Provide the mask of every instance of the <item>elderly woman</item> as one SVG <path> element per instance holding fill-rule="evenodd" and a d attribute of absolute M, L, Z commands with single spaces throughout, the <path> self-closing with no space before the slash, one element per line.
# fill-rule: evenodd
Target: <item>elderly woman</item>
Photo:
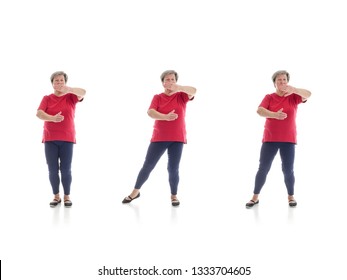
<path fill-rule="evenodd" d="M 179 180 L 179 166 L 183 149 L 183 145 L 187 142 L 185 120 L 186 104 L 195 97 L 196 89 L 192 86 L 182 86 L 177 84 L 178 75 L 176 71 L 168 70 L 161 74 L 161 81 L 164 88 L 164 92 L 154 96 L 147 112 L 149 116 L 155 120 L 153 134 L 148 148 L 146 157 L 143 166 L 138 175 L 137 180 L 131 194 L 123 199 L 122 203 L 129 203 L 140 196 L 140 188 L 146 181 L 162 155 L 167 151 L 168 157 L 168 164 L 169 182 L 171 190 L 171 202 L 172 206 L 178 206 L 180 203 L 177 197 L 177 192 Z"/>
<path fill-rule="evenodd" d="M 257 113 L 261 116 L 266 118 L 259 163 L 259 167 L 255 179 L 255 184 L 252 199 L 245 205 L 248 209 L 259 203 L 258 197 L 262 188 L 265 183 L 267 175 L 271 167 L 273 160 L 279 150 L 282 162 L 282 169 L 284 176 L 284 181 L 287 189 L 288 197 L 288 202 L 290 207 L 294 207 L 298 204 L 294 198 L 294 182 L 295 184 L 294 169 L 295 147 L 297 142 L 296 121 L 296 115 L 298 104 L 304 103 L 311 96 L 311 92 L 305 89 L 298 88 L 288 85 L 290 77 L 288 71 L 281 70 L 274 73 L 272 77 L 276 92 L 265 96 L 258 108 Z"/>
<path fill-rule="evenodd" d="M 44 121 L 44 126 L 42 142 L 44 143 L 46 160 L 49 172 L 49 178 L 52 188 L 54 197 L 49 206 L 54 207 L 61 203 L 60 193 L 59 189 L 61 181 L 64 191 L 64 205 L 71 208 L 72 204 L 70 197 L 70 190 L 72 178 L 71 171 L 71 166 L 73 154 L 73 145 L 76 143 L 74 118 L 75 114 L 75 107 L 78 102 L 82 101 L 86 93 L 85 89 L 79 88 L 73 88 L 66 85 L 68 78 L 67 74 L 61 71 L 52 74 L 50 79 L 55 93 L 44 96 L 39 106 L 36 114 L 38 118 Z M 61 173 L 61 180 L 59 175 L 59 169 Z"/>

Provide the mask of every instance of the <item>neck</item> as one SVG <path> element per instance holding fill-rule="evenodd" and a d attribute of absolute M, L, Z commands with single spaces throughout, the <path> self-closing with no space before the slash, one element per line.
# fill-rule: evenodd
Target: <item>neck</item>
<path fill-rule="evenodd" d="M 62 96 L 63 94 L 63 93 L 59 91 L 56 91 L 53 93 L 57 96 Z"/>
<path fill-rule="evenodd" d="M 173 91 L 167 89 L 164 91 L 164 95 L 165 94 L 169 96 L 173 94 Z"/>

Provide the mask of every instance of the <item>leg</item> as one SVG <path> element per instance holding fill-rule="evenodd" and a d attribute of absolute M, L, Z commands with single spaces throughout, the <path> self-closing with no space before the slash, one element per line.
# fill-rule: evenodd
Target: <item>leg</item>
<path fill-rule="evenodd" d="M 168 165 L 167 167 L 169 175 L 169 181 L 171 192 L 171 202 L 172 206 L 178 206 L 181 204 L 180 203 L 177 197 L 177 192 L 179 180 L 179 166 L 182 154 L 183 148 L 184 143 L 180 142 L 173 142 L 168 149 Z"/>
<path fill-rule="evenodd" d="M 164 153 L 168 146 L 168 142 L 151 142 L 149 146 L 143 166 L 140 171 L 137 178 L 135 185 L 135 189 L 140 189 L 145 182 L 146 182 L 149 177 L 150 174 L 155 167 L 161 157 Z"/>
<path fill-rule="evenodd" d="M 49 180 L 52 187 L 53 193 L 56 197 L 57 198 L 59 198 L 59 187 L 60 183 L 59 170 L 59 161 L 58 163 L 59 157 L 59 148 L 54 141 L 44 142 L 46 161 L 48 166 L 49 176 Z"/>
<path fill-rule="evenodd" d="M 255 185 L 252 198 L 246 205 L 247 209 L 252 207 L 259 202 L 258 195 L 259 197 L 260 192 L 266 181 L 266 178 L 269 171 L 271 167 L 273 161 L 278 151 L 278 146 L 276 142 L 266 142 L 262 144 L 262 145 L 260 153 L 259 166 L 255 179 Z"/>
<path fill-rule="evenodd" d="M 266 181 L 266 178 L 269 171 L 271 167 L 273 161 L 278 151 L 278 143 L 272 142 L 267 142 L 262 144 L 259 163 L 259 167 L 256 176 L 255 181 L 254 194 L 258 196 L 260 192 Z"/>
<path fill-rule="evenodd" d="M 139 197 L 139 191 L 142 186 L 147 180 L 148 179 L 150 174 L 155 167 L 161 157 L 164 153 L 168 146 L 169 142 L 151 142 L 148 148 L 145 160 L 143 166 L 140 171 L 137 178 L 134 189 L 133 190 L 131 194 L 123 200 L 123 203 L 127 203 L 134 199 Z"/>
<path fill-rule="evenodd" d="M 282 143 L 280 150 L 280 154 L 282 162 L 282 170 L 284 175 L 284 179 L 287 190 L 288 196 L 288 201 L 293 200 L 294 202 L 294 187 L 295 181 L 294 170 L 295 148 L 295 144 L 291 143 Z"/>
<path fill-rule="evenodd" d="M 180 142 L 173 142 L 168 148 L 168 164 L 167 168 L 169 175 L 169 182 L 172 196 L 176 196 L 177 194 L 178 185 L 179 181 L 179 167 L 182 154 L 183 148 L 184 143 Z"/>
<path fill-rule="evenodd" d="M 74 143 L 61 141 L 60 144 L 60 168 L 62 180 L 62 184 L 64 189 L 64 198 L 65 206 L 71 206 L 72 204 L 69 197 L 71 188 L 72 178 L 71 168 L 73 155 L 73 149 Z"/>

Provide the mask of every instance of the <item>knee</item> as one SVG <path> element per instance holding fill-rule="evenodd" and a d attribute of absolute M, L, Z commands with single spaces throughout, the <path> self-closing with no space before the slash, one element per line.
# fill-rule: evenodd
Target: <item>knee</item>
<path fill-rule="evenodd" d="M 167 169 L 170 175 L 171 174 L 178 174 L 179 172 L 179 168 L 177 167 L 172 167 L 168 166 Z"/>
<path fill-rule="evenodd" d="M 259 166 L 258 171 L 258 173 L 267 175 L 270 170 L 270 166 Z"/>
<path fill-rule="evenodd" d="M 282 168 L 282 171 L 285 176 L 293 176 L 294 174 L 294 173 L 293 169 L 290 169 Z"/>
<path fill-rule="evenodd" d="M 67 168 L 62 168 L 61 170 L 61 174 L 64 176 L 71 176 L 71 169 Z"/>
<path fill-rule="evenodd" d="M 59 174 L 59 168 L 54 168 L 50 167 L 48 170 L 50 175 L 55 175 Z"/>

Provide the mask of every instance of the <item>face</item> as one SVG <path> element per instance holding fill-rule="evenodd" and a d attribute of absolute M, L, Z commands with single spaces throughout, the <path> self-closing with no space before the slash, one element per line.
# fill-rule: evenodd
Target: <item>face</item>
<path fill-rule="evenodd" d="M 281 74 L 276 77 L 275 84 L 275 88 L 280 91 L 285 87 L 286 87 L 287 83 L 288 83 L 287 76 L 286 74 Z"/>
<path fill-rule="evenodd" d="M 165 89 L 170 89 L 173 84 L 176 84 L 176 79 L 175 74 L 169 74 L 164 77 L 163 85 Z"/>
<path fill-rule="evenodd" d="M 65 80 L 64 75 L 57 75 L 59 76 L 55 76 L 53 80 L 53 84 L 52 82 L 53 88 L 57 91 L 59 91 L 64 85 L 65 87 Z"/>

